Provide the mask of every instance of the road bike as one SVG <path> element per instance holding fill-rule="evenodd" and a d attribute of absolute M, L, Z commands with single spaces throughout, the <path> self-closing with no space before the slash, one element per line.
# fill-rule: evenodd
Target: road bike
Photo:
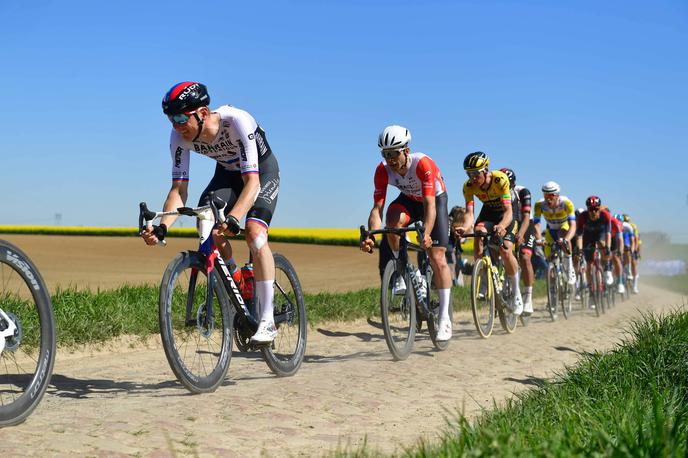
<path fill-rule="evenodd" d="M 471 305 L 475 327 L 482 338 L 489 338 L 493 331 L 495 315 L 497 316 L 503 329 L 508 333 L 514 333 L 517 323 L 517 317 L 512 311 L 509 304 L 513 303 L 513 292 L 509 283 L 506 279 L 505 268 L 498 250 L 503 244 L 503 239 L 494 234 L 490 235 L 486 232 L 477 232 L 473 234 L 463 234 L 462 238 L 482 238 L 483 255 L 475 261 L 471 281 Z"/>
<path fill-rule="evenodd" d="M 390 260 L 385 267 L 382 278 L 380 304 L 384 336 L 388 347 L 395 360 L 405 360 L 413 349 L 416 332 L 421 330 L 422 322 L 426 321 L 432 344 L 439 350 L 445 350 L 450 342 L 437 340 L 439 325 L 439 296 L 434 280 L 434 274 L 426 251 L 416 244 L 409 242 L 406 236 L 407 232 L 416 232 L 420 241 L 424 238 L 424 230 L 421 223 L 418 222 L 406 228 L 387 228 L 368 232 L 364 226 L 360 226 L 360 241 L 365 240 L 377 234 L 395 234 L 400 236 L 399 253 L 398 258 Z M 409 261 L 408 251 L 417 252 L 418 268 Z M 453 311 L 449 306 L 450 319 Z"/>
<path fill-rule="evenodd" d="M 52 374 L 55 359 L 56 347 L 55 325 L 50 295 L 43 279 L 33 262 L 17 247 L 6 241 L 0 239 L 0 427 L 18 424 L 25 420 L 38 405 L 48 387 Z"/>
<path fill-rule="evenodd" d="M 557 241 L 551 244 L 551 253 L 548 262 L 546 277 L 548 308 L 552 321 L 557 320 L 557 311 L 560 307 L 565 320 L 572 313 L 572 301 L 573 289 L 568 282 L 568 275 L 563 265 L 564 259 L 563 250 L 559 241 Z"/>
<path fill-rule="evenodd" d="M 613 296 L 613 285 L 606 285 L 604 271 L 602 264 L 602 260 L 599 248 L 596 245 L 593 251 L 593 260 L 591 266 L 591 277 L 592 281 L 591 298 L 594 300 L 596 313 L 598 317 L 602 314 L 604 314 L 611 304 Z"/>
<path fill-rule="evenodd" d="M 580 301 L 582 310 L 588 310 L 590 303 L 590 292 L 585 271 L 586 273 L 586 261 L 582 250 L 578 250 L 574 247 L 576 254 L 574 254 L 574 264 L 576 273 L 575 296 L 576 300 Z"/>
<path fill-rule="evenodd" d="M 188 390 L 195 393 L 212 392 L 223 382 L 228 371 L 232 352 L 232 338 L 241 351 L 259 350 L 270 369 L 278 376 L 291 376 L 297 372 L 304 358 L 307 335 L 307 318 L 303 292 L 295 270 L 285 256 L 275 253 L 274 318 L 278 333 L 272 344 L 262 345 L 254 344 L 249 339 L 257 331 L 259 318 L 257 300 L 254 296 L 245 298 L 234 280 L 211 235 L 212 228 L 225 221 L 225 202 L 210 192 L 210 205 L 194 208 L 182 207 L 166 212 L 149 212 L 145 202 L 140 203 L 139 228 L 151 227 L 154 220 L 167 215 L 183 215 L 216 222 L 209 225 L 199 225 L 199 251 L 182 251 L 170 261 L 164 273 L 160 288 L 159 305 L 159 319 L 162 341 L 167 359 L 175 375 Z M 256 291 L 252 283 L 247 290 Z"/>

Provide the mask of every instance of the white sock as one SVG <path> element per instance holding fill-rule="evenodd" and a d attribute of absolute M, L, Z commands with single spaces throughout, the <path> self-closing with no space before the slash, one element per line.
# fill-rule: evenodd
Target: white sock
<path fill-rule="evenodd" d="M 509 276 L 508 278 L 511 288 L 515 295 L 520 295 L 520 292 L 518 275 L 513 275 L 515 276 Z"/>
<path fill-rule="evenodd" d="M 265 321 L 274 322 L 274 316 L 273 318 L 274 308 L 273 300 L 274 298 L 274 288 L 273 290 L 274 280 L 269 280 L 265 281 L 256 281 L 256 292 L 259 305 L 260 315 L 260 321 Z"/>
<path fill-rule="evenodd" d="M 450 288 L 445 289 L 438 289 L 439 297 L 439 309 L 440 319 L 449 319 L 450 294 Z"/>
<path fill-rule="evenodd" d="M 524 290 L 525 296 L 524 302 L 530 302 L 532 298 L 532 291 L 533 287 L 531 286 L 524 286 Z"/>

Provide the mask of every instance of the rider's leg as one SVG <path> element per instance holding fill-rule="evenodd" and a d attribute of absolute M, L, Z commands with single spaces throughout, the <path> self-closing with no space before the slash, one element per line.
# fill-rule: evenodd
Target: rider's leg
<path fill-rule="evenodd" d="M 440 319 L 449 319 L 450 296 L 451 280 L 451 274 L 450 269 L 446 261 L 446 247 L 433 247 L 428 250 L 428 254 L 434 275 L 433 280 L 438 291 L 440 301 L 439 308 Z"/>
<path fill-rule="evenodd" d="M 511 241 L 504 240 L 503 245 L 500 249 L 500 255 L 503 260 L 508 281 L 514 294 L 513 295 L 511 306 L 515 315 L 520 315 L 523 311 L 523 303 L 520 292 L 518 274 L 518 264 L 512 250 L 513 245 Z"/>
<path fill-rule="evenodd" d="M 533 312 L 532 303 L 532 292 L 534 281 L 534 273 L 531 260 L 532 254 L 532 250 L 525 248 L 521 250 L 521 255 L 520 260 L 522 276 L 524 285 L 523 292 L 524 312 L 531 313 Z"/>
<path fill-rule="evenodd" d="M 389 228 L 399 228 L 407 226 L 410 221 L 410 217 L 409 213 L 403 205 L 393 202 L 388 208 L 386 216 L 386 226 Z M 387 234 L 388 243 L 395 257 L 398 258 L 400 241 L 400 236 L 393 234 Z"/>

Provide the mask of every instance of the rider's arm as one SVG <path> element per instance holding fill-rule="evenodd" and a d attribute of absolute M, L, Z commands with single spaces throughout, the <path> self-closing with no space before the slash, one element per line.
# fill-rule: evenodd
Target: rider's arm
<path fill-rule="evenodd" d="M 513 209 L 511 203 L 512 202 L 505 203 L 507 202 L 503 202 L 503 205 L 505 210 L 502 218 L 499 224 L 504 229 L 511 224 L 513 217 Z"/>
<path fill-rule="evenodd" d="M 228 214 L 234 216 L 237 220 L 241 220 L 248 212 L 254 204 L 260 189 L 259 173 L 249 173 L 247 174 L 242 174 L 242 178 L 244 183 L 244 187 L 239 195 L 235 204 Z"/>
<path fill-rule="evenodd" d="M 382 216 L 384 204 L 384 200 L 380 201 L 376 201 L 370 213 L 368 220 L 368 227 L 370 231 L 377 230 L 382 227 Z"/>
<path fill-rule="evenodd" d="M 434 225 L 436 218 L 436 207 L 435 196 L 427 196 L 427 195 L 423 197 L 424 217 L 424 230 L 425 234 L 429 237 Z"/>
<path fill-rule="evenodd" d="M 184 206 L 188 197 L 188 181 L 173 181 L 170 191 L 169 191 L 163 207 L 163 212 L 172 211 Z M 168 228 L 172 226 L 178 217 L 177 215 L 162 216 L 160 223 L 165 224 Z"/>
<path fill-rule="evenodd" d="M 570 242 L 573 237 L 576 233 L 576 226 L 575 209 L 572 201 L 567 199 L 566 204 L 565 202 L 565 207 L 567 211 L 567 217 L 569 224 L 568 230 L 565 235 L 565 239 Z"/>
<path fill-rule="evenodd" d="M 458 227 L 457 230 L 461 229 L 463 231 L 469 231 L 473 228 L 474 222 L 474 196 L 469 187 L 469 181 L 465 181 L 463 188 L 463 193 L 465 201 L 465 205 L 466 211 L 464 217 L 464 221 L 462 226 Z"/>

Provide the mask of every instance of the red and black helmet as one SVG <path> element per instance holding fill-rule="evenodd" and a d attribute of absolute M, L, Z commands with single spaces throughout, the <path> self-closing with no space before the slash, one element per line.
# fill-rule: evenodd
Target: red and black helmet
<path fill-rule="evenodd" d="M 588 197 L 586 201 L 586 206 L 588 209 L 593 208 L 599 208 L 601 205 L 601 199 L 597 196 L 593 195 L 593 196 Z"/>
<path fill-rule="evenodd" d="M 499 170 L 504 173 L 508 178 L 509 179 L 510 187 L 513 189 L 515 185 L 516 181 L 516 177 L 515 172 L 511 169 L 507 168 L 503 168 Z"/>
<path fill-rule="evenodd" d="M 209 105 L 210 101 L 206 86 L 200 83 L 187 81 L 176 84 L 166 93 L 162 101 L 163 112 L 168 116 L 191 112 L 200 107 Z"/>

